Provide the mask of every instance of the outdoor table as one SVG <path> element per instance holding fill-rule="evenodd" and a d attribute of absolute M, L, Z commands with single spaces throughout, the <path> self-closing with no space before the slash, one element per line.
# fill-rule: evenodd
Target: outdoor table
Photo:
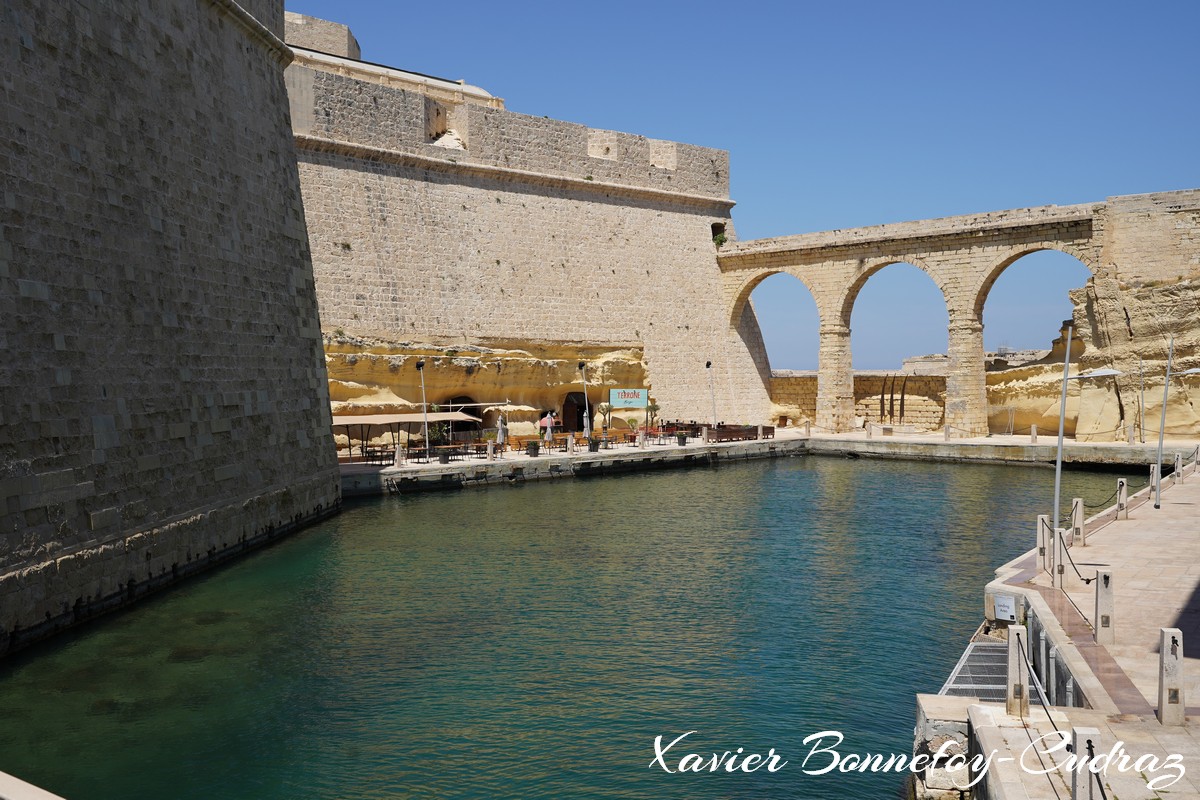
<path fill-rule="evenodd" d="M 439 462 L 442 454 L 447 455 L 449 461 L 462 460 L 463 452 L 459 444 L 451 444 L 449 445 L 440 445 L 433 448 L 439 454 Z"/>

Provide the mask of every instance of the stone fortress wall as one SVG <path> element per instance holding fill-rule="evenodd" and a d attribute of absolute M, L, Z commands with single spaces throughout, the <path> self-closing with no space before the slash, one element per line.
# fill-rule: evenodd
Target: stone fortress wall
<path fill-rule="evenodd" d="M 337 508 L 339 495 L 316 301 L 285 92 L 282 1 L 189 0 L 164 6 L 144 0 L 116 4 L 87 0 L 66 4 L 12 0 L 0 9 L 0 169 L 5 174 L 0 206 L 0 404 L 0 653 L 100 612 Z"/>
<path fill-rule="evenodd" d="M 717 261 L 713 225 L 732 236 L 726 152 L 509 112 L 498 99 L 477 88 L 435 79 L 431 83 L 366 63 L 322 57 L 299 49 L 287 76 L 323 329 L 329 333 L 447 349 L 514 346 L 568 366 L 567 376 L 578 376 L 574 363 L 587 352 L 642 351 L 645 376 L 664 417 L 708 418 L 710 405 L 709 362 L 721 417 L 737 421 L 764 420 L 769 409 L 765 348 L 752 313 L 730 329 Z M 418 376 L 411 359 L 397 368 L 395 383 L 411 403 Z M 582 386 L 577 383 L 527 401 L 535 405 Z M 591 404 L 607 398 L 602 386 L 590 385 Z M 485 386 L 499 383 L 494 376 L 475 373 Z"/>
<path fill-rule="evenodd" d="M 1056 418 L 1053 367 L 1043 363 L 985 376 L 981 313 L 990 286 L 1010 263 L 1035 249 L 1058 249 L 1080 258 L 1095 277 L 1075 294 L 1075 336 L 1083 342 L 1082 367 L 1119 365 L 1127 374 L 1111 384 L 1072 386 L 1081 437 L 1115 439 L 1118 427 L 1152 415 L 1158 401 L 1130 408 L 1131 369 L 1137 357 L 1160 374 L 1165 367 L 1167 332 L 1178 331 L 1181 358 L 1192 358 L 1196 299 L 1189 280 L 1200 273 L 1196 191 L 1112 198 L 1102 203 L 1012 210 L 737 243 L 729 215 L 727 157 L 723 152 L 517 114 L 481 88 L 356 61 L 357 44 L 347 28 L 288 14 L 288 34 L 298 49 L 288 82 L 330 367 L 345 379 L 364 371 L 354 350 L 386 352 L 390 371 L 369 370 L 378 383 L 345 380 L 334 394 L 366 411 L 381 396 L 397 411 L 420 402 L 415 360 L 428 357 L 432 402 L 507 386 L 529 408 L 559 407 L 565 392 L 579 389 L 575 352 L 601 377 L 604 351 L 641 354 L 640 370 L 666 418 L 707 419 L 713 415 L 707 362 L 711 361 L 717 419 L 748 422 L 806 417 L 831 430 L 849 430 L 880 388 L 852 375 L 848 327 L 855 296 L 872 273 L 903 260 L 927 271 L 944 293 L 951 321 L 943 388 L 920 391 L 921 423 L 975 435 L 1004 428 L 1012 408 L 1018 430 Z M 811 290 L 822 318 L 815 406 L 807 401 L 808 380 L 771 372 L 749 295 L 758 282 L 774 272 L 791 272 Z M 1173 396 L 1168 431 L 1187 434 L 1200 422 L 1189 403 Z M 589 394 L 594 404 L 612 382 L 602 378 Z M 711 240 L 722 229 L 731 241 L 718 249 Z M 480 351 L 482 359 L 459 358 L 463 350 Z"/>

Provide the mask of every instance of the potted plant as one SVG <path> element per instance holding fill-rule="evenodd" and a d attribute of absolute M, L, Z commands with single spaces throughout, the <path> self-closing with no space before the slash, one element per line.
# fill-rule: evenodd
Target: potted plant
<path fill-rule="evenodd" d="M 540 450 L 540 444 L 539 440 L 535 439 L 527 442 L 526 447 L 527 455 L 531 457 L 538 457 Z"/>
<path fill-rule="evenodd" d="M 609 426 L 611 416 L 613 409 L 610 403 L 606 402 L 601 402 L 595 406 L 597 412 L 602 418 L 602 429 L 605 434 Z"/>

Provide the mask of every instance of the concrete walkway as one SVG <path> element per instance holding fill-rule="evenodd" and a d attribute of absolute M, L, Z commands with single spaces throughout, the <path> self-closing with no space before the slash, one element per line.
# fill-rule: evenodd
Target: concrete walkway
<path fill-rule="evenodd" d="M 1006 714 L 1002 704 L 971 704 L 968 713 L 980 747 L 1015 759 L 993 767 L 996 780 L 988 782 L 988 798 L 1070 798 L 1070 775 L 1059 771 L 1043 776 L 1032 742 L 1078 726 L 1096 729 L 1097 753 L 1107 753 L 1120 742 L 1132 762 L 1142 756 L 1156 756 L 1158 769 L 1111 769 L 1102 776 L 1109 798 L 1200 798 L 1200 474 L 1188 466 L 1179 477 L 1164 481 L 1161 508 L 1155 509 L 1149 486 L 1131 499 L 1128 519 L 1117 519 L 1114 508 L 1097 515 L 1086 523 L 1086 544 L 1076 544 L 1069 550 L 1075 566 L 1067 565 L 1065 590 L 1055 589 L 1035 550 L 997 571 L 1003 577 L 988 587 L 989 594 L 1005 591 L 1024 596 L 1045 627 L 1050 647 L 1055 647 L 1093 708 L 1054 708 L 1048 716 L 1031 697 L 1031 713 L 1023 719 Z M 1188 718 L 1183 726 L 1163 726 L 1157 720 L 1160 628 L 1180 628 L 1184 638 L 1184 697 Z M 1075 573 L 1076 566 L 1084 578 L 1092 578 L 1100 568 L 1113 572 L 1115 644 L 1101 646 L 1094 641 L 1095 583 L 1086 584 Z M 1173 757 L 1182 767 L 1182 777 L 1170 787 L 1163 786 L 1179 769 L 1162 767 Z M 1046 763 L 1065 756 L 1045 756 Z"/>

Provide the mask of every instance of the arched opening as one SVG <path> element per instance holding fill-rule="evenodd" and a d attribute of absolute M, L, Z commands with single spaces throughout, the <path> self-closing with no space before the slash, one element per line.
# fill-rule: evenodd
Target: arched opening
<path fill-rule="evenodd" d="M 444 411 L 460 411 L 475 416 L 479 416 L 482 409 L 476 404 L 475 398 L 464 395 L 460 395 L 451 398 L 441 405 Z M 472 438 L 482 429 L 479 422 L 450 422 L 449 429 L 453 439 L 467 439 Z"/>
<path fill-rule="evenodd" d="M 994 434 L 1026 435 L 1035 424 L 1041 431 L 1057 431 L 1064 345 L 1064 322 L 1073 319 L 1074 305 L 1069 293 L 1085 288 L 1093 273 L 1079 258 L 1062 251 L 1039 248 L 1018 250 L 1001 261 L 983 283 L 976 300 L 975 310 L 984 325 L 983 334 L 989 431 Z M 1126 413 L 1112 378 L 1070 383 L 1064 432 L 1075 436 L 1077 420 L 1082 430 L 1115 432 Z M 1089 331 L 1076 330 L 1072 336 L 1071 361 L 1078 359 L 1085 350 L 1085 338 Z M 1136 399 L 1129 413 L 1131 420 L 1137 416 Z"/>
<path fill-rule="evenodd" d="M 851 349 L 854 374 L 854 416 L 858 421 L 904 426 L 920 430 L 934 430 L 945 424 L 946 381 L 949 368 L 948 315 L 946 300 L 941 290 L 927 272 L 909 262 L 891 262 L 868 269 L 847 294 L 842 316 L 851 329 Z"/>
<path fill-rule="evenodd" d="M 948 312 L 943 294 L 931 277 L 918 267 L 906 262 L 894 262 L 882 266 L 859 281 L 847 296 L 847 306 L 851 309 L 847 321 L 851 330 L 852 363 L 855 370 L 900 371 L 906 359 L 929 356 L 944 358 L 948 350 Z"/>
<path fill-rule="evenodd" d="M 741 311 L 742 318 L 750 309 L 757 320 L 761 345 L 770 374 L 769 394 L 777 410 L 775 424 L 785 426 L 816 418 L 817 375 L 819 348 L 819 313 L 811 291 L 801 280 L 790 274 L 780 272 L 765 277 L 753 287 Z M 745 319 L 736 320 L 750 346 L 755 346 L 749 337 Z"/>

